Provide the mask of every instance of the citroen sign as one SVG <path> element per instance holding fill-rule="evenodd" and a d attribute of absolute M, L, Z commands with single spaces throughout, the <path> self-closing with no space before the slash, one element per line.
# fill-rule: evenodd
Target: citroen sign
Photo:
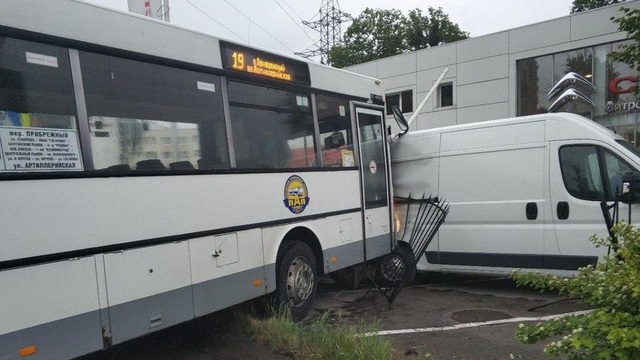
<path fill-rule="evenodd" d="M 569 72 L 560 79 L 551 89 L 548 94 L 548 99 L 550 100 L 555 99 L 548 109 L 548 112 L 554 112 L 567 102 L 575 101 L 585 103 L 594 108 L 595 104 L 589 96 L 595 92 L 595 88 L 591 82 L 575 72 Z M 582 92 L 579 89 L 588 91 L 589 97 Z"/>

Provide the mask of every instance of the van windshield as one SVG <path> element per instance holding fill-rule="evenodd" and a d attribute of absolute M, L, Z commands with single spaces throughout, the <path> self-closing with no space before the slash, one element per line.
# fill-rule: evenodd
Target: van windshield
<path fill-rule="evenodd" d="M 639 150 L 633 145 L 625 140 L 616 140 L 616 142 L 623 146 L 625 148 L 630 151 L 635 155 L 640 158 L 640 150 Z"/>

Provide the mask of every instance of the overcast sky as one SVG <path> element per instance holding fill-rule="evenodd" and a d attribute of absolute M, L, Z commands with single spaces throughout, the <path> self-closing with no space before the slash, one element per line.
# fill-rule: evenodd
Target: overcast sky
<path fill-rule="evenodd" d="M 301 24 L 301 20 L 317 20 L 319 10 L 322 0 L 169 0 L 171 22 L 177 25 L 216 35 L 235 42 L 246 43 L 258 47 L 285 54 L 302 51 L 309 47 L 319 39 L 319 33 Z M 356 17 L 367 7 L 384 9 L 393 8 L 399 9 L 406 15 L 410 9 L 421 8 L 424 13 L 429 6 L 442 8 L 452 22 L 457 23 L 462 30 L 475 37 L 508 29 L 568 15 L 573 0 L 397 0 L 343 0 L 339 3 L 341 10 Z M 122 10 L 128 10 L 127 0 L 84 0 L 97 4 Z M 343 33 L 350 23 L 345 23 L 342 28 Z"/>

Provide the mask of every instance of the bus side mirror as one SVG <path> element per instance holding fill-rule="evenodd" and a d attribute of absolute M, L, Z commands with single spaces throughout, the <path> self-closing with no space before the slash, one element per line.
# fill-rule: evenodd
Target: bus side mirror
<path fill-rule="evenodd" d="M 409 126 L 402 112 L 399 107 L 400 106 L 394 105 L 391 108 L 394 118 L 399 127 L 401 131 L 402 136 L 403 135 L 408 132 L 409 128 Z"/>
<path fill-rule="evenodd" d="M 622 178 L 622 192 L 620 196 L 621 201 L 626 204 L 633 204 L 640 203 L 640 172 L 629 172 L 624 174 Z"/>

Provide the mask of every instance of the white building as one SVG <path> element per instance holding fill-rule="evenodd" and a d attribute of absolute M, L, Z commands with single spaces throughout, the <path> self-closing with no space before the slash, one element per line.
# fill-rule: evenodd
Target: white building
<path fill-rule="evenodd" d="M 408 118 L 446 67 L 449 71 L 436 92 L 419 114 L 411 129 L 422 129 L 546 112 L 558 95 L 549 99 L 548 93 L 564 75 L 572 71 L 583 76 L 593 84 L 593 90 L 570 85 L 593 101 L 594 105 L 572 102 L 567 103 L 556 110 L 580 113 L 612 129 L 637 145 L 640 104 L 638 96 L 632 90 L 638 86 L 638 71 L 623 64 L 609 61 L 607 55 L 623 43 L 626 37 L 610 19 L 621 16 L 620 7 L 640 8 L 640 1 L 636 0 L 526 26 L 486 35 L 353 66 L 349 70 L 381 79 L 385 88 L 388 105 L 398 104 Z"/>

